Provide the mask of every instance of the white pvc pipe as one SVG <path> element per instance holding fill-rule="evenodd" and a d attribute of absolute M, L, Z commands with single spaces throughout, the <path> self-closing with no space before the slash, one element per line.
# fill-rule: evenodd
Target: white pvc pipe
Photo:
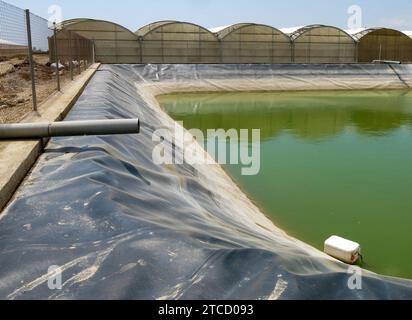
<path fill-rule="evenodd" d="M 0 125 L 0 139 L 14 140 L 25 139 L 37 139 L 54 137 L 71 136 L 104 135 L 132 134 L 136 134 L 140 132 L 140 123 L 138 119 L 129 119 L 125 120 L 101 120 L 79 121 L 49 122 L 51 123 L 32 123 L 4 124 Z"/>

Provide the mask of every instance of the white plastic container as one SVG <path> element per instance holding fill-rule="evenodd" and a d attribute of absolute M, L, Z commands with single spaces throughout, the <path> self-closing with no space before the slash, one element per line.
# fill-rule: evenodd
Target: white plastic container
<path fill-rule="evenodd" d="M 333 236 L 325 241 L 324 252 L 329 255 L 339 260 L 348 264 L 355 264 L 360 257 L 361 253 L 361 248 L 359 244 L 349 240 L 337 236 Z"/>

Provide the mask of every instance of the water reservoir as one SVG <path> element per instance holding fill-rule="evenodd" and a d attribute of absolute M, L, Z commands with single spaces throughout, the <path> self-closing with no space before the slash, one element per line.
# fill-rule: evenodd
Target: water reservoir
<path fill-rule="evenodd" d="M 261 129 L 261 171 L 255 176 L 242 176 L 240 165 L 224 165 L 231 176 L 275 224 L 294 236 L 322 250 L 325 239 L 334 234 L 361 243 L 365 259 L 363 267 L 378 273 L 412 279 L 412 256 L 410 252 L 412 216 L 412 169 L 412 93 L 407 91 L 352 91 L 346 92 L 275 93 L 271 92 L 243 93 L 176 94 L 158 97 L 162 106 L 175 120 L 182 121 L 187 129 L 199 128 L 206 134 L 208 129 Z"/>

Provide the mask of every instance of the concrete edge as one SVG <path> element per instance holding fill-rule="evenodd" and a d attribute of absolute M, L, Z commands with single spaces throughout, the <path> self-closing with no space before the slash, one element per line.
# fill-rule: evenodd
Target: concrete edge
<path fill-rule="evenodd" d="M 28 141 L 0 141 L 0 214 L 13 197 L 16 191 L 41 154 L 45 145 L 49 141 L 45 139 L 44 140 Z M 63 94 L 57 92 L 51 96 L 39 106 L 37 113 L 31 113 L 24 118 L 21 122 L 36 122 L 59 121 L 63 120 L 82 93 L 89 82 L 100 67 L 100 63 L 96 63 L 80 75 L 72 82 L 66 84 L 62 89 Z"/>

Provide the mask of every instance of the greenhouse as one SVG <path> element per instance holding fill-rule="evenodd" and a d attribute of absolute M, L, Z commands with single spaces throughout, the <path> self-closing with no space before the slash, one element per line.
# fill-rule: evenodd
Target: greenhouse
<path fill-rule="evenodd" d="M 336 27 L 319 25 L 313 25 L 295 29 L 297 30 L 290 33 L 290 36 L 293 42 L 293 55 L 295 63 L 354 63 L 357 61 L 356 42 L 348 33 Z"/>
<path fill-rule="evenodd" d="M 174 21 L 161 21 L 146 26 L 138 30 L 136 33 L 139 37 L 142 48 L 142 63 L 220 63 L 220 45 L 216 36 L 210 31 L 200 26 L 190 23 Z"/>
<path fill-rule="evenodd" d="M 375 60 L 386 60 L 399 61 L 403 63 L 412 63 L 412 39 L 404 33 L 396 30 L 384 28 L 374 28 L 372 29 L 367 29 L 354 35 L 354 38 L 359 41 L 358 47 L 359 63 L 369 63 Z"/>
<path fill-rule="evenodd" d="M 222 50 L 222 63 L 292 63 L 292 58 L 291 41 L 289 37 L 281 31 L 270 26 L 264 25 L 244 23 L 245 24 L 237 24 L 218 30 L 217 34 L 221 42 Z"/>
<path fill-rule="evenodd" d="M 249 23 L 241 23 L 209 29 L 192 23 L 168 20 L 155 22 L 144 26 L 134 33 L 126 28 L 112 22 L 89 19 L 73 19 L 62 22 L 59 26 L 59 45 L 64 49 L 68 47 L 71 37 L 92 40 L 94 44 L 95 54 L 95 61 L 105 63 L 137 63 L 220 64 L 286 64 L 290 63 L 303 64 L 318 64 L 337 63 L 341 64 L 360 63 L 371 63 L 376 60 L 388 60 L 406 63 L 412 62 L 412 32 L 380 28 L 355 30 L 352 34 L 337 27 L 322 25 L 313 25 L 290 28 L 278 29 L 268 25 Z M 76 59 L 76 52 L 72 55 Z"/>
<path fill-rule="evenodd" d="M 104 63 L 140 63 L 140 47 L 137 36 L 129 30 L 117 24 L 111 22 L 91 19 L 74 19 L 65 21 L 59 25 L 59 29 L 74 32 L 78 35 L 93 41 L 95 49 L 95 60 Z"/>
<path fill-rule="evenodd" d="M 70 62 L 70 60 L 81 60 L 80 56 L 81 57 L 87 57 L 88 62 L 93 62 L 94 57 L 92 56 L 93 52 L 93 42 L 75 32 L 71 32 L 64 29 L 59 31 L 55 41 L 54 38 L 49 38 L 50 57 L 50 61 L 57 61 L 56 54 L 55 45 L 57 45 L 59 58 L 60 63 L 66 64 Z"/>

